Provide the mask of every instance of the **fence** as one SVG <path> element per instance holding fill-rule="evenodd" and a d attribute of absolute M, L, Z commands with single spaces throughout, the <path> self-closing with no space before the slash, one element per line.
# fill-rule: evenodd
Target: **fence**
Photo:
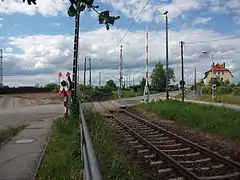
<path fill-rule="evenodd" d="M 102 177 L 100 172 L 99 167 L 95 153 L 93 147 L 92 142 L 84 116 L 82 103 L 79 99 L 79 114 L 80 128 L 81 146 L 81 156 L 82 160 L 84 163 L 84 179 L 87 180 L 102 180 Z"/>

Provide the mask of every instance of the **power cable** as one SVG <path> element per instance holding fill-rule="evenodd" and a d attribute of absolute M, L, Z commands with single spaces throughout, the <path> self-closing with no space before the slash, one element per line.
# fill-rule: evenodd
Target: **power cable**
<path fill-rule="evenodd" d="M 121 38 L 119 42 L 119 44 L 120 44 L 131 28 L 132 28 L 136 21 L 140 16 L 144 10 L 151 0 L 148 0 L 147 2 L 137 16 L 136 16 L 131 24 L 127 30 Z"/>
<path fill-rule="evenodd" d="M 223 38 L 209 40 L 203 41 L 196 42 L 198 41 L 194 42 L 184 42 L 187 44 L 196 44 L 209 42 L 213 42 L 225 40 L 234 39 L 240 38 L 240 35 L 236 36 Z"/>

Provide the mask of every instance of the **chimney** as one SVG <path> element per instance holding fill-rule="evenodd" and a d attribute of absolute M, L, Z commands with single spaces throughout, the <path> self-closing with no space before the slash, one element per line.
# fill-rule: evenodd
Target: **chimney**
<path fill-rule="evenodd" d="M 223 62 L 223 66 L 225 69 L 225 62 Z"/>

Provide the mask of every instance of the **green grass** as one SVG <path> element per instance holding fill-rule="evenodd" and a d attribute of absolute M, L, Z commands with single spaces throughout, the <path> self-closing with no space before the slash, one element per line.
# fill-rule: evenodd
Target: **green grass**
<path fill-rule="evenodd" d="M 131 180 L 140 179 L 137 172 L 139 172 L 137 167 L 133 164 L 126 158 L 126 154 L 123 153 L 119 148 L 117 144 L 117 140 L 116 131 L 110 127 L 107 123 L 107 120 L 103 118 L 98 114 L 94 113 L 91 111 L 86 111 L 86 118 L 88 122 L 89 126 L 89 130 L 94 144 L 94 148 L 96 149 L 97 158 L 99 159 L 99 162 L 104 179 L 105 180 Z"/>
<path fill-rule="evenodd" d="M 78 120 L 71 119 L 69 120 L 59 119 L 55 120 L 52 126 L 52 136 L 50 140 L 43 160 L 37 176 L 37 180 L 45 180 L 49 179 L 54 180 L 72 180 L 83 179 L 82 175 L 80 155 L 80 147 L 78 133 L 79 127 Z M 125 156 L 118 148 L 116 141 L 116 137 L 114 134 L 114 130 L 109 127 L 106 122 L 101 116 L 90 111 L 85 110 L 85 118 L 89 126 L 89 130 L 94 144 L 94 148 L 101 168 L 101 172 L 104 180 L 113 180 L 122 179 L 127 180 L 138 179 L 135 172 L 135 168 L 127 160 Z"/>
<path fill-rule="evenodd" d="M 56 180 L 75 180 L 82 179 L 82 174 L 80 168 L 80 156 L 78 130 L 79 126 L 78 125 L 78 121 L 73 119 L 65 119 L 61 118 L 54 121 L 52 125 L 52 136 L 49 141 L 43 160 L 38 172 L 36 180 L 49 180 L 47 179 Z"/>
<path fill-rule="evenodd" d="M 240 105 L 240 96 L 228 95 L 217 95 L 215 101 L 216 102 L 220 102 L 224 103 L 233 104 Z M 196 100 L 204 101 L 207 101 L 212 102 L 212 96 L 210 95 L 204 95 L 200 97 Z"/>
<path fill-rule="evenodd" d="M 240 111 L 236 111 L 229 108 L 219 107 L 208 105 L 197 104 L 171 100 L 169 101 L 164 101 L 152 102 L 148 104 L 141 104 L 137 106 L 149 111 L 156 113 L 166 118 L 191 127 L 194 127 L 207 132 L 211 132 L 224 137 L 228 137 L 232 139 L 240 139 Z"/>
<path fill-rule="evenodd" d="M 14 127 L 10 127 L 1 131 L 0 132 L 0 144 L 2 143 L 11 137 L 15 136 L 17 134 L 27 126 L 25 125 L 19 125 L 21 126 Z"/>

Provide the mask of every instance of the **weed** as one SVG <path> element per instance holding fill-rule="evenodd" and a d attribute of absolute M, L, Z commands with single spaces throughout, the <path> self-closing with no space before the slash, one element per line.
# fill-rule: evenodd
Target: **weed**
<path fill-rule="evenodd" d="M 231 108 L 218 107 L 210 105 L 197 104 L 178 101 L 172 100 L 167 101 L 162 101 L 152 102 L 148 104 L 141 104 L 137 106 L 147 110 L 151 111 L 167 118 L 186 125 L 200 129 L 204 131 L 211 132 L 215 133 L 221 136 L 229 137 L 233 139 L 240 139 L 240 135 L 239 131 L 240 127 L 240 112 L 230 109 Z"/>

